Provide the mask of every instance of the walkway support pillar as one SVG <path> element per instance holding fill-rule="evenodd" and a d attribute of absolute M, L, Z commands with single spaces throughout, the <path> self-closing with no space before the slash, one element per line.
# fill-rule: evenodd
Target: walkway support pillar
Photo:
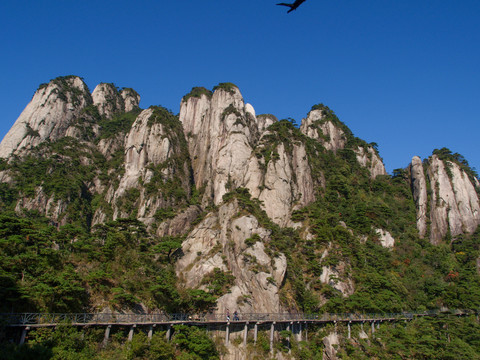
<path fill-rule="evenodd" d="M 349 321 L 348 324 L 348 337 L 350 340 L 351 336 L 351 321 Z"/>
<path fill-rule="evenodd" d="M 167 342 L 170 342 L 171 338 L 171 332 L 172 328 L 171 324 L 169 324 L 166 332 L 166 338 Z"/>
<path fill-rule="evenodd" d="M 230 326 L 230 322 L 227 322 L 226 327 L 226 328 L 225 345 L 228 346 L 229 344 L 229 338 Z"/>
<path fill-rule="evenodd" d="M 244 336 L 243 343 L 246 348 L 247 343 L 248 331 L 248 324 L 250 323 L 246 322 L 245 324 L 244 331 Z"/>
<path fill-rule="evenodd" d="M 30 329 L 30 327 L 29 326 L 25 326 L 27 327 L 23 328 L 19 344 L 22 345 L 24 344 L 26 339 L 27 333 Z"/>
<path fill-rule="evenodd" d="M 135 324 L 131 326 L 129 332 L 128 336 L 128 340 L 129 342 L 132 341 L 134 333 L 134 328 L 135 330 L 136 326 Z"/>
<path fill-rule="evenodd" d="M 372 336 L 375 332 L 375 323 L 373 320 L 371 324 L 371 328 Z"/>
<path fill-rule="evenodd" d="M 108 325 L 106 328 L 104 338 L 104 342 L 103 340 L 104 345 L 107 345 L 109 338 L 111 329 L 111 325 Z"/>
<path fill-rule="evenodd" d="M 270 351 L 273 355 L 273 348 L 274 334 L 275 326 L 275 322 L 272 322 L 270 332 Z"/>
<path fill-rule="evenodd" d="M 148 332 L 148 338 L 151 339 L 152 339 L 153 334 L 153 330 L 156 325 L 155 323 L 154 325 L 150 325 Z"/>

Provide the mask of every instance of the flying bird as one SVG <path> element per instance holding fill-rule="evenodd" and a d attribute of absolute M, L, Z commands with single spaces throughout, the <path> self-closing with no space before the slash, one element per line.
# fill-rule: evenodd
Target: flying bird
<path fill-rule="evenodd" d="M 287 13 L 291 13 L 290 12 L 297 9 L 302 3 L 306 1 L 307 0 L 295 0 L 295 2 L 291 4 L 287 3 L 279 3 L 276 5 L 286 6 L 291 8 L 287 11 Z"/>

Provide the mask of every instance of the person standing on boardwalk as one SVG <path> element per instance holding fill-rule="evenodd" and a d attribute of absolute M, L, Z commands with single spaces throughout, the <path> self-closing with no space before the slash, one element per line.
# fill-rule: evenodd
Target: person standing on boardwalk
<path fill-rule="evenodd" d="M 230 313 L 228 307 L 226 310 L 226 315 L 227 321 L 230 321 Z"/>

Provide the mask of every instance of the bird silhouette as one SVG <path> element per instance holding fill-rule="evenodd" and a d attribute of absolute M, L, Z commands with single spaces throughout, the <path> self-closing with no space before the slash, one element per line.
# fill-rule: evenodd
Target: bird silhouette
<path fill-rule="evenodd" d="M 287 13 L 291 13 L 290 12 L 297 9 L 302 3 L 306 1 L 307 0 L 295 0 L 295 2 L 290 4 L 288 3 L 279 3 L 275 4 L 278 5 L 290 7 L 290 8 L 287 12 Z"/>

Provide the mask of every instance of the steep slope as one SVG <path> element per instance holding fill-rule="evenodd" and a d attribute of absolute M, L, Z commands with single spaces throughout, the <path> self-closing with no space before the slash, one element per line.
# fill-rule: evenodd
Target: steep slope
<path fill-rule="evenodd" d="M 46 222 L 73 237 L 66 248 L 87 253 L 93 248 L 109 261 L 114 258 L 116 245 L 129 255 L 148 249 L 148 255 L 160 261 L 164 282 L 168 278 L 168 300 L 153 290 L 163 288 L 160 279 L 143 286 L 149 289 L 136 300 L 124 303 L 178 311 L 236 308 L 246 311 L 399 311 L 405 308 L 451 306 L 464 297 L 465 283 L 479 280 L 468 270 L 478 257 L 479 189 L 477 176 L 459 155 L 440 150 L 424 163 L 416 157 L 409 168 L 387 175 L 374 143 L 369 144 L 358 138 L 324 105 L 314 105 L 298 129 L 290 120 L 278 120 L 272 115 L 257 115 L 252 105 L 246 104 L 238 88 L 230 83 L 220 84 L 212 91 L 196 87 L 182 99 L 178 116 L 159 106 L 138 110 L 139 95 L 131 89 L 118 90 L 113 84 L 99 84 L 91 95 L 79 77 L 64 77 L 41 87 L 2 143 L 6 156 L 0 163 L 0 205 L 22 217 L 47 217 Z M 134 297 L 138 287 L 115 277 L 114 286 L 122 284 L 120 299 Z M 78 264 L 66 255 L 83 275 L 90 266 L 83 260 Z M 93 287 L 95 275 L 88 274 L 81 280 Z M 19 136 L 14 128 L 37 132 Z M 106 295 L 110 300 L 115 297 L 110 290 Z M 425 279 L 417 274 L 429 274 Z"/>
<path fill-rule="evenodd" d="M 54 141 L 62 138 L 66 136 L 74 136 L 78 135 L 78 127 L 82 127 L 81 122 L 76 122 L 81 118 L 82 112 L 88 105 L 92 104 L 92 99 L 90 94 L 88 88 L 81 78 L 75 76 L 59 77 L 51 81 L 47 84 L 42 84 L 35 93 L 32 99 L 0 144 L 0 158 L 7 158 L 13 154 L 20 154 L 23 149 L 31 149 L 37 145 L 47 140 Z"/>
<path fill-rule="evenodd" d="M 318 141 L 327 149 L 336 153 L 340 150 L 347 149 L 353 150 L 356 156 L 358 163 L 369 170 L 372 179 L 379 175 L 386 175 L 386 171 L 382 161 L 373 145 L 369 144 L 355 137 L 345 124 L 340 121 L 333 111 L 323 104 L 319 104 L 313 106 L 306 118 L 302 120 L 300 131 L 307 136 Z"/>
<path fill-rule="evenodd" d="M 437 244 L 448 235 L 453 238 L 461 234 L 472 234 L 477 228 L 480 223 L 480 206 L 478 180 L 465 161 L 461 162 L 458 154 L 453 154 L 446 148 L 439 150 L 435 150 L 433 155 L 425 162 L 425 178 L 424 169 L 419 158 L 414 158 L 410 167 L 411 171 L 413 196 L 416 200 L 417 214 L 417 226 L 422 237 L 426 235 L 427 223 L 430 227 L 430 242 Z M 430 193 L 430 201 L 427 200 L 427 193 Z M 428 178 L 428 187 L 426 180 Z"/>
<path fill-rule="evenodd" d="M 223 195 L 232 190 L 242 187 L 248 188 L 253 197 L 264 200 L 264 209 L 275 222 L 281 225 L 288 224 L 292 210 L 310 203 L 314 198 L 313 184 L 307 159 L 305 147 L 300 141 L 287 150 L 282 141 L 288 141 L 287 137 L 280 142 L 276 135 L 278 128 L 269 130 L 271 126 L 275 126 L 275 119 L 271 116 L 262 116 L 257 120 L 253 107 L 245 103 L 237 87 L 232 84 L 220 84 L 213 93 L 201 88 L 195 88 L 183 98 L 180 110 L 180 117 L 188 143 L 197 190 L 203 191 L 203 204 L 213 203 L 218 206 L 222 201 Z"/>

